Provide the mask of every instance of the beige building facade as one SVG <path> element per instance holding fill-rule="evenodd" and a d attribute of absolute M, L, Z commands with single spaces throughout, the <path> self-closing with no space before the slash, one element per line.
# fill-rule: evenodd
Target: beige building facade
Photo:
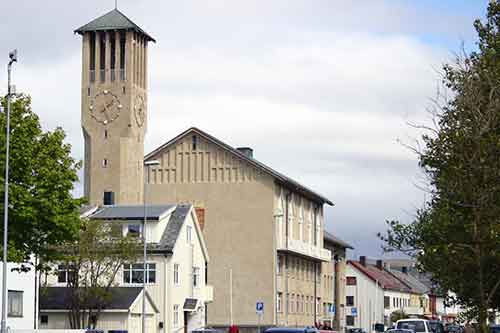
<path fill-rule="evenodd" d="M 222 327 L 235 324 L 241 327 L 261 325 L 312 325 L 319 314 L 321 303 L 321 262 L 330 261 L 331 253 L 323 248 L 323 232 L 324 228 L 323 205 L 330 201 L 255 160 L 249 148 L 235 149 L 199 129 L 191 128 L 147 155 L 145 160 L 159 160 L 160 165 L 151 169 L 147 186 L 148 195 L 153 203 L 168 202 L 191 202 L 203 218 L 203 233 L 212 259 L 208 267 L 208 283 L 214 286 L 214 301 L 208 308 L 208 325 Z M 265 310 L 259 319 L 255 308 L 257 302 L 264 302 Z"/>

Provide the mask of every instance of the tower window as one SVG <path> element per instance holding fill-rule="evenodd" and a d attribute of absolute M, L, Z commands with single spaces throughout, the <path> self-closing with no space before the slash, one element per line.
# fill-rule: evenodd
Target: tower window
<path fill-rule="evenodd" d="M 116 37 L 115 33 L 111 33 L 110 36 L 110 75 L 111 73 L 110 79 L 111 81 L 115 81 L 115 72 L 116 52 Z"/>
<path fill-rule="evenodd" d="M 103 204 L 106 205 L 114 205 L 114 192 L 110 191 L 105 191 L 104 193 L 103 200 Z"/>
<path fill-rule="evenodd" d="M 108 137 L 108 130 L 104 130 L 104 139 L 107 139 Z"/>
<path fill-rule="evenodd" d="M 121 31 L 123 32 L 120 32 L 120 80 L 124 81 L 125 79 L 125 60 L 126 38 L 125 32 Z"/>
<path fill-rule="evenodd" d="M 91 83 L 95 82 L 95 60 L 96 62 L 95 55 L 95 50 L 96 46 L 95 44 L 96 40 L 96 36 L 95 32 L 91 32 L 90 35 L 90 39 L 89 44 L 90 42 L 89 53 L 89 69 L 90 73 L 89 78 Z"/>
<path fill-rule="evenodd" d="M 88 95 L 89 97 L 91 93 L 90 86 L 87 90 Z"/>
<path fill-rule="evenodd" d="M 99 40 L 100 40 L 100 67 L 99 65 L 100 71 L 100 80 L 101 82 L 105 82 L 105 66 L 106 56 L 105 58 L 106 50 L 106 37 L 105 32 L 101 32 Z"/>
<path fill-rule="evenodd" d="M 124 85 L 122 88 L 122 89 L 124 96 L 126 93 L 126 89 Z"/>
<path fill-rule="evenodd" d="M 192 137 L 192 149 L 193 151 L 197 150 L 197 142 L 198 144 L 197 136 L 195 135 L 193 136 Z"/>
<path fill-rule="evenodd" d="M 107 159 L 103 159 L 102 163 L 102 167 L 106 168 L 108 165 L 108 160 Z"/>

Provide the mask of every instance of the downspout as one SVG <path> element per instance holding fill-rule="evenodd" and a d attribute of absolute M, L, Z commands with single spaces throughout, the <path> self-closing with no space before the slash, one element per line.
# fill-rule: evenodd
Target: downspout
<path fill-rule="evenodd" d="M 317 299 L 317 264 L 315 261 L 314 266 L 314 302 L 313 300 L 314 308 L 314 324 L 318 323 L 317 322 L 317 310 L 318 306 Z"/>

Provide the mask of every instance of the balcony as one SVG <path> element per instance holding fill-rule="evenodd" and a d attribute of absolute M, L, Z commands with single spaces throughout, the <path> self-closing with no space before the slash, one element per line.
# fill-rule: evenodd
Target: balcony
<path fill-rule="evenodd" d="M 331 261 L 331 253 L 329 250 L 298 240 L 288 238 L 288 249 L 285 244 L 279 244 L 278 250 L 294 252 L 298 254 L 308 256 L 323 261 Z"/>

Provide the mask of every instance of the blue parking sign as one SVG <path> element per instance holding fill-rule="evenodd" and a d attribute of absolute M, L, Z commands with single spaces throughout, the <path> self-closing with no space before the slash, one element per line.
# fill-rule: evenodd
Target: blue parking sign
<path fill-rule="evenodd" d="M 256 302 L 256 312 L 259 314 L 263 314 L 264 310 L 264 303 L 262 302 Z"/>
<path fill-rule="evenodd" d="M 329 312 L 332 314 L 335 314 L 336 312 L 336 308 L 335 304 L 330 304 L 329 308 Z"/>

